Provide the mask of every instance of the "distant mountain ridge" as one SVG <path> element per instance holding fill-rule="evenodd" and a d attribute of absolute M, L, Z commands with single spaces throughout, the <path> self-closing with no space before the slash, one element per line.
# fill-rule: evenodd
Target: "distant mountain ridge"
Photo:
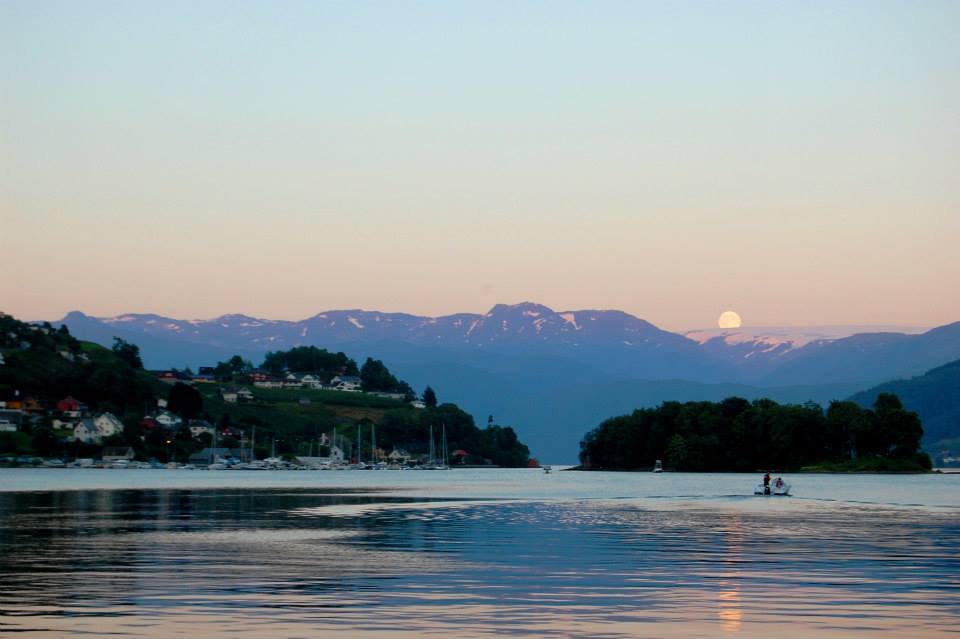
<path fill-rule="evenodd" d="M 183 320 L 151 314 L 129 314 L 96 319 L 74 310 L 60 321 L 69 326 L 101 333 L 106 329 L 161 340 L 202 345 L 217 352 L 253 353 L 310 344 L 328 346 L 385 342 L 395 342 L 434 347 L 562 355 L 617 375 L 638 379 L 684 379 L 706 382 L 736 382 L 769 385 L 887 381 L 891 376 L 917 374 L 960 354 L 960 322 L 928 331 L 909 327 L 899 330 L 851 332 L 843 327 L 720 329 L 673 333 L 620 310 L 595 310 L 557 311 L 536 303 L 528 302 L 512 305 L 498 304 L 485 314 L 463 313 L 434 317 L 354 309 L 325 311 L 299 321 L 261 319 L 236 313 L 207 320 Z M 179 365 L 202 363 L 191 357 Z"/>
<path fill-rule="evenodd" d="M 778 328 L 673 333 L 619 310 L 558 311 L 527 301 L 516 305 L 498 304 L 484 314 L 462 313 L 433 317 L 352 309 L 324 311 L 300 321 L 272 320 L 236 314 L 205 320 L 183 320 L 148 314 L 129 314 L 100 319 L 74 311 L 61 320 L 80 338 L 109 345 L 115 335 L 139 344 L 147 367 L 159 368 L 209 365 L 237 354 L 259 363 L 266 351 L 308 344 L 343 351 L 355 359 L 376 356 L 419 390 L 428 384 L 475 415 L 492 414 L 516 425 L 537 456 L 556 462 L 575 460 L 579 436 L 597 424 L 592 420 L 658 401 L 714 399 L 725 389 L 752 397 L 768 396 L 779 401 L 837 400 L 888 380 L 913 376 L 960 357 L 960 322 L 922 332 L 865 332 L 845 335 L 843 328 L 833 327 L 832 337 L 821 330 Z"/>
<path fill-rule="evenodd" d="M 924 423 L 924 440 L 930 445 L 942 440 L 960 438 L 960 359 L 935 368 L 913 378 L 893 380 L 853 395 L 850 399 L 865 407 L 871 405 L 878 394 L 886 392 L 898 394 L 907 409 L 917 411 Z"/>

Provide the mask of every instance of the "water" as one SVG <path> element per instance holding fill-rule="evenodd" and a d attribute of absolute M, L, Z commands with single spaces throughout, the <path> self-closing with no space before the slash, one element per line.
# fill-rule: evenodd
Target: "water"
<path fill-rule="evenodd" d="M 889 476 L 801 475 L 791 477 L 795 498 L 749 496 L 757 475 L 636 474 L 517 471 L 224 472 L 141 470 L 2 469 L 0 475 L 0 635 L 32 636 L 211 637 L 425 636 L 756 637 L 956 637 L 960 626 L 960 475 Z"/>

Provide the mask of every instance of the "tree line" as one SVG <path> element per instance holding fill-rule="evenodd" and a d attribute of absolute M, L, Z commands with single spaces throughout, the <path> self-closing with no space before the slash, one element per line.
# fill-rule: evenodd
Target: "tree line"
<path fill-rule="evenodd" d="M 403 393 L 409 401 L 416 396 L 409 384 L 393 375 L 382 361 L 368 357 L 362 366 L 358 367 L 357 363 L 342 352 L 333 352 L 314 346 L 298 346 L 285 351 L 268 352 L 260 368 L 277 377 L 285 373 L 314 374 L 328 381 L 336 375 L 359 376 L 364 391 Z M 217 363 L 213 370 L 214 378 L 222 382 L 239 381 L 254 370 L 252 362 L 236 355 L 226 361 Z"/>
<path fill-rule="evenodd" d="M 882 393 L 871 408 L 862 408 L 852 401 L 833 401 L 825 411 L 819 404 L 780 404 L 768 398 L 751 401 L 733 396 L 720 402 L 665 402 L 658 407 L 638 409 L 631 414 L 607 419 L 585 436 L 581 442 L 580 460 L 583 468 L 649 470 L 659 458 L 668 469 L 683 471 L 728 471 L 751 472 L 763 469 L 797 470 L 806 467 L 930 469 L 930 458 L 919 450 L 923 429 L 918 414 L 905 410 L 897 395 Z"/>

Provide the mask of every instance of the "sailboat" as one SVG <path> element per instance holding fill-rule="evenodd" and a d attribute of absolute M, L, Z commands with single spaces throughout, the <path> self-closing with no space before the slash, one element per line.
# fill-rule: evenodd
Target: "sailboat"
<path fill-rule="evenodd" d="M 219 428 L 215 426 L 213 436 L 213 446 L 211 450 L 207 468 L 209 470 L 224 470 L 228 468 L 228 464 L 224 462 L 224 460 L 217 455 Z"/>
<path fill-rule="evenodd" d="M 449 461 L 448 449 L 445 425 L 445 422 L 442 426 L 442 458 L 441 463 L 437 465 L 437 469 L 445 470 L 449 470 L 450 468 L 448 461 Z"/>
<path fill-rule="evenodd" d="M 426 464 L 420 466 L 419 468 L 426 470 L 449 470 L 448 457 L 448 447 L 445 426 L 443 423 L 442 428 L 442 440 L 440 453 L 441 457 L 438 458 L 433 435 L 433 425 L 430 426 L 429 457 Z"/>

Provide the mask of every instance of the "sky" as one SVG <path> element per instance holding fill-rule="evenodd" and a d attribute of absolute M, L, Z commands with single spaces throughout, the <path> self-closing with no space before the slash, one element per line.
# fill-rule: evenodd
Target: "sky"
<path fill-rule="evenodd" d="M 713 326 L 722 310 L 736 310 L 748 325 L 896 324 L 931 327 L 960 319 L 960 2 L 175 2 L 65 2 L 1 0 L 0 5 L 0 309 L 24 319 L 56 319 L 75 308 L 97 316 L 144 311 L 191 319 L 235 313 L 296 320 L 327 309 L 354 308 L 438 315 L 530 300 L 559 309 L 618 308 L 673 330 Z"/>

